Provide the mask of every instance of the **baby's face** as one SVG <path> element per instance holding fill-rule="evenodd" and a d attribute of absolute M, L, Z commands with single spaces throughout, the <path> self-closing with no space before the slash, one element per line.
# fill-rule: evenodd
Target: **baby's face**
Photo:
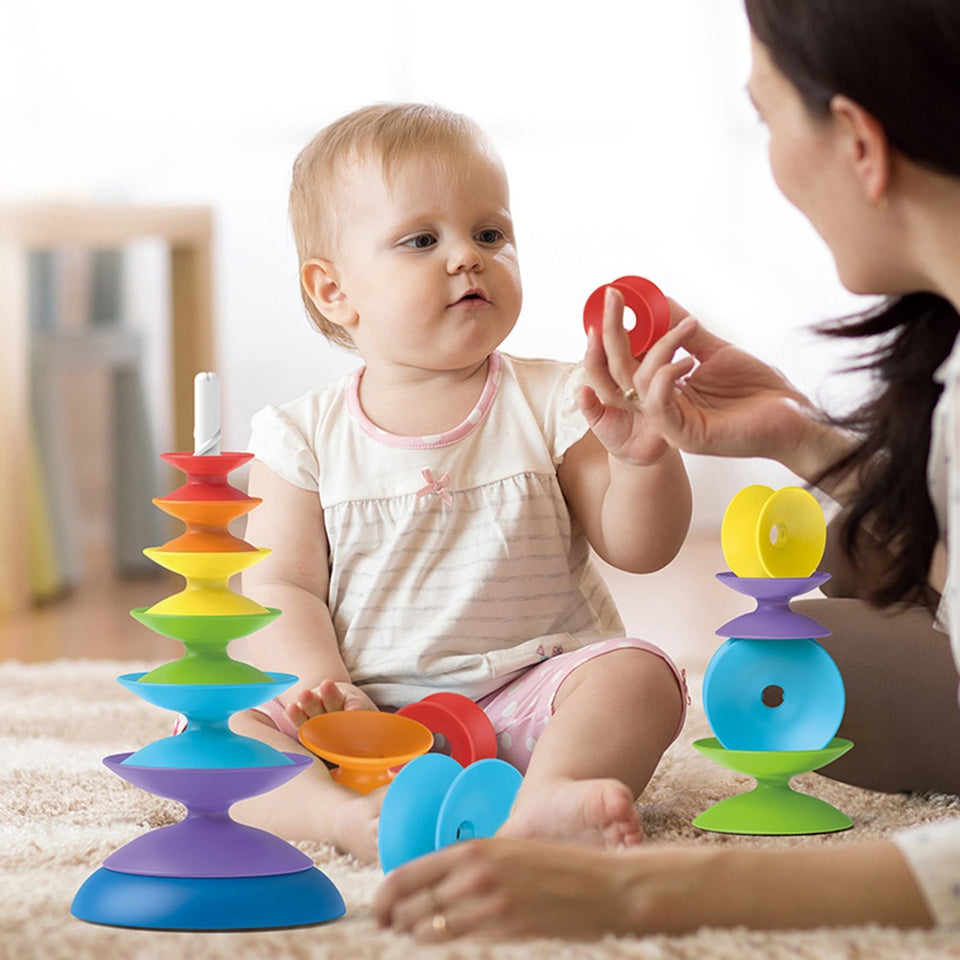
<path fill-rule="evenodd" d="M 479 363 L 505 339 L 517 320 L 521 304 L 521 288 L 506 177 L 499 163 L 479 153 L 461 162 L 453 174 L 428 156 L 400 161 L 387 183 L 378 157 L 355 161 L 344 173 L 344 184 L 337 206 L 337 252 L 334 260 L 343 297 L 349 302 L 350 334 L 368 366 L 382 362 L 433 370 L 459 370 Z"/>

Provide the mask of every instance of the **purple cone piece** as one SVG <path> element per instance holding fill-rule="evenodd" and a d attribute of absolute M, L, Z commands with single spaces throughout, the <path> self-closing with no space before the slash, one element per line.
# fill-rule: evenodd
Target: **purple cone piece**
<path fill-rule="evenodd" d="M 287 753 L 291 763 L 268 768 L 179 769 L 124 765 L 123 761 L 131 754 L 119 754 L 104 758 L 104 764 L 122 778 L 152 793 L 180 801 L 188 807 L 188 817 L 179 823 L 153 831 L 130 842 L 107 859 L 103 866 L 116 872 L 149 876 L 184 877 L 248 877 L 287 874 L 312 868 L 312 860 L 287 842 L 267 832 L 236 823 L 226 812 L 234 802 L 266 792 L 289 780 L 312 762 L 311 758 L 295 753 Z"/>
<path fill-rule="evenodd" d="M 741 578 L 730 572 L 723 572 L 715 575 L 724 585 L 757 600 L 757 609 L 729 621 L 715 631 L 718 636 L 742 639 L 804 639 L 830 636 L 830 631 L 813 618 L 793 611 L 789 605 L 792 598 L 814 590 L 831 578 L 829 573 L 818 572 L 806 578 Z"/>
<path fill-rule="evenodd" d="M 104 861 L 105 867 L 116 872 L 146 876 L 209 878 L 268 876 L 293 873 L 311 868 L 313 864 L 311 858 L 280 838 L 261 830 L 236 823 L 225 813 L 218 816 L 206 814 L 189 816 L 180 823 L 154 830 L 131 841 Z"/>
<path fill-rule="evenodd" d="M 241 768 L 176 768 L 133 765 L 123 762 L 133 754 L 125 753 L 105 757 L 102 762 L 112 771 L 125 780 L 151 793 L 181 802 L 192 812 L 225 812 L 234 802 L 267 792 L 290 780 L 313 762 L 311 758 L 303 754 L 290 752 L 281 754 L 290 761 L 278 766 Z"/>

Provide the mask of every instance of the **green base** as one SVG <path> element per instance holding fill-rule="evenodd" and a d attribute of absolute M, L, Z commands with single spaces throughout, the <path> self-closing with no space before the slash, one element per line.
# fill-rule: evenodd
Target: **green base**
<path fill-rule="evenodd" d="M 747 835 L 804 835 L 842 831 L 851 828 L 854 821 L 822 799 L 796 792 L 788 784 L 793 776 L 821 768 L 848 751 L 854 745 L 848 740 L 836 737 L 822 750 L 800 751 L 749 751 L 725 750 L 716 738 L 706 738 L 694 742 L 693 746 L 710 759 L 726 767 L 755 777 L 758 783 L 752 791 L 725 799 L 693 819 L 693 826 L 713 832 Z"/>

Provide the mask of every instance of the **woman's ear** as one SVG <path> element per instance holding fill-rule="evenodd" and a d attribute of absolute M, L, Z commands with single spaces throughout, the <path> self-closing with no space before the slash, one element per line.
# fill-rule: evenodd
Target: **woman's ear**
<path fill-rule="evenodd" d="M 301 269 L 301 281 L 303 288 L 320 314 L 334 324 L 346 327 L 353 326 L 358 316 L 349 299 L 340 287 L 339 275 L 332 261 L 319 259 L 310 259 L 304 263 Z"/>
<path fill-rule="evenodd" d="M 856 102 L 843 95 L 834 95 L 830 102 L 830 111 L 845 137 L 845 141 L 853 171 L 862 183 L 866 199 L 873 205 L 880 205 L 885 199 L 890 180 L 891 168 L 891 149 L 883 126 L 876 118 Z"/>

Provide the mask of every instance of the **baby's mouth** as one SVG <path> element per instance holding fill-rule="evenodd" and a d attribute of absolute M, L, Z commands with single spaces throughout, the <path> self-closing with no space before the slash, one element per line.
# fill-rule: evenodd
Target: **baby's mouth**
<path fill-rule="evenodd" d="M 478 289 L 473 289 L 468 291 L 455 301 L 455 304 L 459 304 L 475 302 L 480 303 L 485 303 L 489 302 L 484 292 Z"/>

